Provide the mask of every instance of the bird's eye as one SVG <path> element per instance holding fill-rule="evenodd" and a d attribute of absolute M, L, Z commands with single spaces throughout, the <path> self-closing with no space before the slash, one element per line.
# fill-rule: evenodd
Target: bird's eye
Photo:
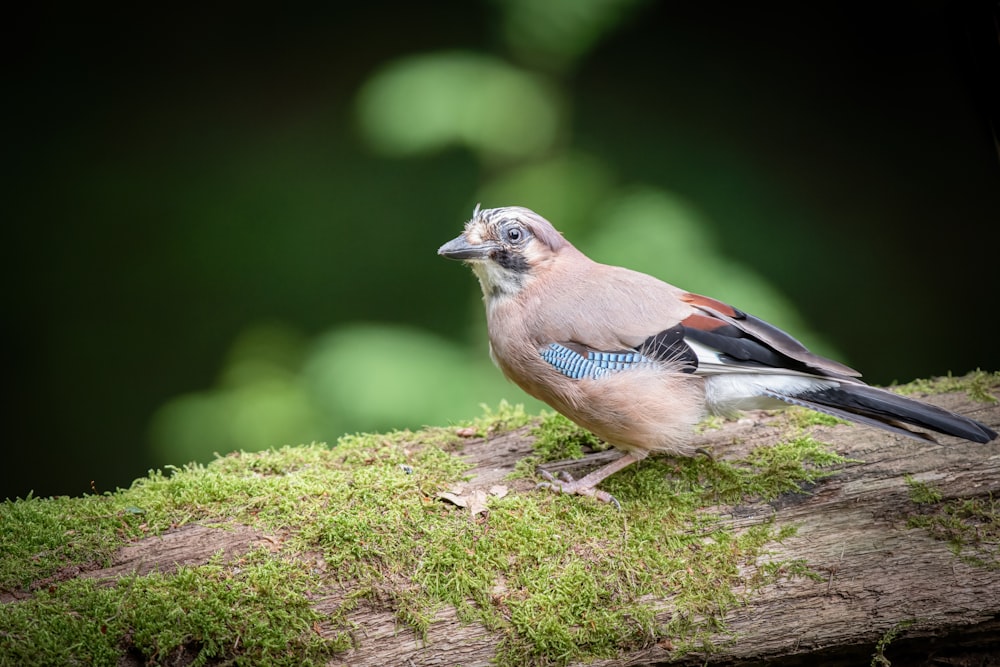
<path fill-rule="evenodd" d="M 509 241 L 513 243 L 518 243 L 523 239 L 524 235 L 524 231 L 520 227 L 516 226 L 512 226 L 507 229 L 506 235 Z"/>

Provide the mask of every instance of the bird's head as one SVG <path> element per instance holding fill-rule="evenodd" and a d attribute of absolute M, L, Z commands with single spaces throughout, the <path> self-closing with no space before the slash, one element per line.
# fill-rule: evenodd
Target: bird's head
<path fill-rule="evenodd" d="M 571 246 L 549 222 L 531 210 L 521 207 L 505 207 L 482 210 L 477 206 L 463 233 L 439 248 L 438 254 L 444 257 L 462 261 L 469 264 L 479 279 L 487 298 L 511 296 L 517 293 L 564 249 Z"/>

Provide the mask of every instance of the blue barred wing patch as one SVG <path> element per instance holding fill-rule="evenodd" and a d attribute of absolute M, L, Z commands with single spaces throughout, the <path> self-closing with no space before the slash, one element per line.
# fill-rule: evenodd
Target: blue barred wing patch
<path fill-rule="evenodd" d="M 626 370 L 654 364 L 650 359 L 637 352 L 611 352 L 589 351 L 585 356 L 572 349 L 558 343 L 551 343 L 540 352 L 542 358 L 562 374 L 573 379 L 580 379 L 585 378 L 596 379 L 613 372 Z"/>

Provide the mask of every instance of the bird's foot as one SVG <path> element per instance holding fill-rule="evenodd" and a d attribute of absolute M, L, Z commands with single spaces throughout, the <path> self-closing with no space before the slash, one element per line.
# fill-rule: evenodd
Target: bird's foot
<path fill-rule="evenodd" d="M 702 447 L 698 447 L 694 450 L 696 454 L 704 455 L 709 461 L 714 462 L 716 461 L 714 454 L 712 451 Z"/>
<path fill-rule="evenodd" d="M 622 506 L 615 497 L 605 491 L 596 488 L 591 484 L 586 484 L 586 478 L 577 481 L 568 473 L 564 471 L 555 476 L 543 469 L 537 468 L 538 474 L 546 480 L 537 484 L 535 488 L 548 489 L 557 493 L 575 494 L 592 497 L 599 501 L 613 504 L 620 511 Z"/>

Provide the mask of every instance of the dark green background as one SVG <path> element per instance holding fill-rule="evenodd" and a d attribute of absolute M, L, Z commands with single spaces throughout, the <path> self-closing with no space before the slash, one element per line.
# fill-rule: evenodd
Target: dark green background
<path fill-rule="evenodd" d="M 1000 366 L 994 322 L 1000 174 L 992 130 L 1000 82 L 993 2 L 843 3 L 791 9 L 741 3 L 678 8 L 651 2 L 633 9 L 565 68 L 515 53 L 499 28 L 507 6 L 501 2 L 378 3 L 273 14 L 259 9 L 216 19 L 187 14 L 152 17 L 113 27 L 86 16 L 22 15 L 8 25 L 5 92 L 6 229 L 4 333 L 6 340 L 5 442 L 0 497 L 110 490 L 158 466 L 187 462 L 148 449 L 149 427 L 156 410 L 180 394 L 212 390 L 240 331 L 262 321 L 289 327 L 306 342 L 347 322 L 403 323 L 484 355 L 476 284 L 468 272 L 435 256 L 437 246 L 456 235 L 480 195 L 511 166 L 481 160 L 461 145 L 402 158 L 375 151 L 359 129 L 357 95 L 382 66 L 406 57 L 459 50 L 483 53 L 537 72 L 560 91 L 565 109 L 561 149 L 584 152 L 606 169 L 617 187 L 661 187 L 697 207 L 722 256 L 752 268 L 778 290 L 831 349 L 875 383 Z M 373 423 L 344 419 L 343 429 L 418 427 L 417 423 Z M 676 275 L 665 265 L 659 276 L 695 290 L 698 276 Z M 582 213 L 576 237 L 556 219 L 574 241 L 601 225 Z M 552 213 L 526 193 L 521 201 L 482 201 L 485 206 L 524 204 Z M 411 391 L 433 396 L 441 378 L 429 377 Z M 642 245 L 642 238 L 621 238 L 621 246 Z"/>

